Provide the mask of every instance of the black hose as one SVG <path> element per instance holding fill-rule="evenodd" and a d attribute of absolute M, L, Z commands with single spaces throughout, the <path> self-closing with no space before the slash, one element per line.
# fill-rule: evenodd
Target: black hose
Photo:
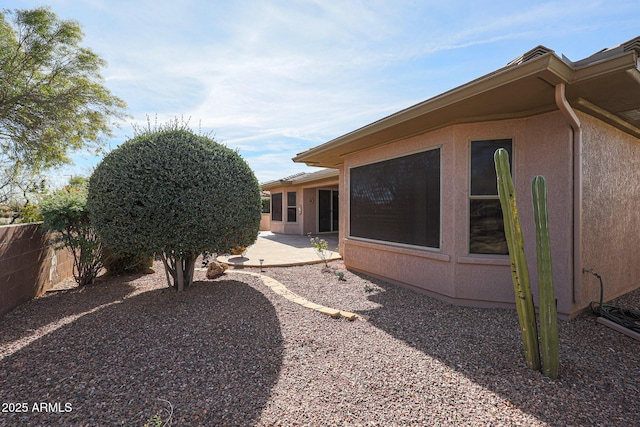
<path fill-rule="evenodd" d="M 601 317 L 605 318 L 633 331 L 640 333 L 640 311 L 621 308 L 615 306 L 603 304 L 603 281 L 601 275 L 591 269 L 592 270 L 583 269 L 583 271 L 591 274 L 598 278 L 600 283 L 600 296 L 599 303 L 593 302 L 590 303 L 590 307 L 593 313 Z"/>

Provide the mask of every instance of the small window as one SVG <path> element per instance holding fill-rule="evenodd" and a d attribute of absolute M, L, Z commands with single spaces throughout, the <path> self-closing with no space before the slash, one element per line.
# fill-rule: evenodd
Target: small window
<path fill-rule="evenodd" d="M 496 139 L 496 140 L 471 141 L 470 186 L 469 252 L 473 254 L 488 254 L 507 255 L 508 251 L 501 208 L 497 190 L 497 182 L 494 159 L 494 154 L 497 149 L 504 148 L 509 155 L 510 165 L 512 156 L 512 139 Z"/>
<path fill-rule="evenodd" d="M 296 192 L 287 192 L 287 222 L 295 222 L 297 221 Z"/>
<path fill-rule="evenodd" d="M 282 221 L 282 197 L 282 193 L 276 193 L 271 195 L 271 213 L 272 211 L 271 217 L 272 221 Z"/>

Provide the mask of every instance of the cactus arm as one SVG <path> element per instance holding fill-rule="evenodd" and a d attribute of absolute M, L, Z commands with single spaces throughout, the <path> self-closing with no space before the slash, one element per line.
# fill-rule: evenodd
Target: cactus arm
<path fill-rule="evenodd" d="M 524 251 L 523 237 L 518 214 L 514 187 L 511 177 L 508 157 L 508 153 L 503 149 L 498 149 L 494 155 L 497 178 L 498 192 L 504 219 L 504 227 L 508 246 L 517 310 L 522 336 L 526 362 L 529 368 L 536 370 L 540 370 L 540 360 L 537 329 L 534 306 L 529 283 L 529 274 Z"/>
<path fill-rule="evenodd" d="M 557 378 L 559 362 L 559 342 L 557 322 L 557 310 L 554 293 L 554 287 L 552 275 L 552 265 L 548 224 L 547 193 L 546 180 L 541 176 L 535 176 L 532 182 L 532 189 L 534 216 L 536 231 L 537 264 L 538 280 L 539 304 L 540 338 L 540 349 L 542 361 L 542 372 L 546 377 Z"/>

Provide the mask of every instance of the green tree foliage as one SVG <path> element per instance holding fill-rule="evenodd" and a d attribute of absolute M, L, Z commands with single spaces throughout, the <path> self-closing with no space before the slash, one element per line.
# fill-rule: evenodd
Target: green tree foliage
<path fill-rule="evenodd" d="M 163 258 L 168 284 L 182 290 L 192 283 L 196 258 L 204 252 L 225 253 L 238 246 L 248 246 L 256 240 L 261 216 L 261 201 L 259 184 L 250 168 L 237 152 L 219 144 L 207 136 L 198 135 L 176 122 L 158 128 L 145 130 L 107 155 L 97 167 L 90 179 L 88 205 L 96 230 L 108 247 L 117 253 L 157 253 Z"/>
<path fill-rule="evenodd" d="M 17 203 L 25 206 L 32 202 L 40 196 L 48 191 L 47 182 L 45 175 L 36 171 L 28 170 L 20 165 L 14 165 L 11 167 L 3 167 L 1 162 L 2 156 L 0 153 L 0 204 L 8 204 Z"/>
<path fill-rule="evenodd" d="M 103 264 L 108 275 L 118 275 L 144 272 L 153 265 L 154 258 L 144 253 L 132 254 L 115 254 L 107 248 L 104 248 L 103 253 Z"/>
<path fill-rule="evenodd" d="M 18 212 L 17 223 L 29 223 L 42 221 L 43 217 L 38 206 L 30 203 L 28 203 L 20 208 Z"/>
<path fill-rule="evenodd" d="M 84 176 L 78 175 L 74 175 L 69 178 L 69 183 L 67 184 L 73 187 L 84 187 L 88 186 L 89 178 Z"/>
<path fill-rule="evenodd" d="M 37 206 L 42 197 L 49 192 L 46 179 L 40 174 L 32 174 L 22 168 L 14 168 L 11 170 L 4 170 L 0 166 L 0 205 L 11 206 L 13 213 L 10 223 L 24 223 L 41 221 L 42 219 Z"/>
<path fill-rule="evenodd" d="M 261 198 L 262 208 L 262 213 L 270 213 L 270 205 L 271 201 L 270 197 L 263 197 Z"/>
<path fill-rule="evenodd" d="M 31 10 L 3 11 L 0 15 L 0 172 L 0 176 L 11 177 L 16 167 L 36 172 L 70 162 L 68 152 L 82 148 L 98 148 L 102 137 L 111 136 L 110 117 L 123 118 L 125 105 L 124 101 L 113 95 L 103 86 L 100 71 L 106 64 L 97 54 L 79 45 L 83 36 L 80 25 L 75 21 L 61 20 L 48 8 L 39 8 Z"/>
<path fill-rule="evenodd" d="M 53 240 L 58 248 L 66 247 L 72 252 L 74 260 L 74 277 L 79 286 L 84 286 L 93 282 L 102 268 L 102 244 L 94 232 L 86 207 L 87 199 L 87 185 L 75 186 L 69 185 L 64 188 L 56 191 L 51 195 L 44 198 L 40 206 L 43 219 L 42 231 L 53 232 Z"/>

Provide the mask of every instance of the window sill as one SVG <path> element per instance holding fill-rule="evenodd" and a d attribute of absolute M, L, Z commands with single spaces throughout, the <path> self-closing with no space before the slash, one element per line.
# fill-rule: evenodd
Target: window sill
<path fill-rule="evenodd" d="M 508 266 L 511 264 L 509 257 L 505 255 L 489 256 L 478 255 L 474 256 L 470 255 L 468 256 L 458 256 L 456 260 L 457 263 L 462 264 L 490 265 Z"/>
<path fill-rule="evenodd" d="M 390 243 L 375 241 L 377 242 L 371 241 L 350 237 L 343 241 L 347 245 L 400 254 L 436 260 L 438 261 L 449 262 L 451 259 L 450 255 L 437 252 L 437 249 L 431 249 L 427 248 L 421 249 L 412 246 Z"/>

